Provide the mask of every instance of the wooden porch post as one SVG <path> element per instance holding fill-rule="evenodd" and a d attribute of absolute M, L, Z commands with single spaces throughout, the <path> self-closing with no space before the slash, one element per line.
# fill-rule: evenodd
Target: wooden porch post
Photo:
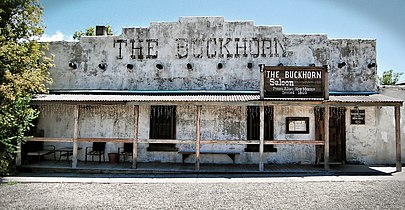
<path fill-rule="evenodd" d="M 73 142 L 73 151 L 72 164 L 72 168 L 77 168 L 77 164 L 78 160 L 77 158 L 78 150 L 78 140 L 77 142 L 79 131 L 79 127 L 78 123 L 79 117 L 79 105 L 75 105 L 74 112 L 74 125 Z"/>
<path fill-rule="evenodd" d="M 260 135 L 259 156 L 259 171 L 264 171 L 264 163 L 263 159 L 264 145 L 264 107 L 262 103 L 260 106 Z"/>
<path fill-rule="evenodd" d="M 134 130 L 133 147 L 133 153 L 132 168 L 137 168 L 137 164 L 138 146 L 138 131 L 139 113 L 139 105 L 135 105 L 133 108 L 134 120 Z"/>
<path fill-rule="evenodd" d="M 263 153 L 264 149 L 264 110 L 263 101 L 260 106 L 260 121 L 259 142 L 259 171 L 264 171 Z M 264 64 L 260 64 L 260 100 L 263 100 L 264 98 L 264 90 L 265 76 L 264 69 L 265 65 Z"/>
<path fill-rule="evenodd" d="M 196 108 L 196 147 L 196 153 L 195 166 L 195 170 L 198 171 L 200 170 L 200 125 L 201 105 L 197 105 Z"/>
<path fill-rule="evenodd" d="M 21 158 L 22 158 L 21 155 L 21 151 L 22 145 L 20 141 L 17 146 L 17 150 L 16 161 L 15 159 L 16 166 L 21 166 L 22 161 Z"/>
<path fill-rule="evenodd" d="M 326 171 L 329 171 L 330 168 L 329 163 L 329 106 L 327 106 L 325 107 L 324 118 L 324 167 Z"/>
<path fill-rule="evenodd" d="M 264 69 L 265 65 L 263 64 L 259 64 L 260 68 L 260 99 L 263 100 L 264 98 L 264 81 L 265 83 L 264 79 L 265 81 Z"/>
<path fill-rule="evenodd" d="M 396 141 L 396 170 L 397 172 L 401 172 L 402 171 L 401 154 L 401 135 L 400 120 L 401 116 L 400 111 L 400 107 L 401 106 L 397 105 L 395 107 L 395 123 Z"/>

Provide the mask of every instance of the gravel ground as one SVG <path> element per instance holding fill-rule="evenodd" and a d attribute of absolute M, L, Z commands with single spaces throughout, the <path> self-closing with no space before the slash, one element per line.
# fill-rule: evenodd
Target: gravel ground
<path fill-rule="evenodd" d="M 262 183 L 252 182 L 195 183 L 183 182 L 152 183 L 114 184 L 86 183 L 6 183 L 0 184 L 0 209 L 405 209 L 405 182 L 394 180 L 374 181 L 298 182 L 266 182 Z"/>

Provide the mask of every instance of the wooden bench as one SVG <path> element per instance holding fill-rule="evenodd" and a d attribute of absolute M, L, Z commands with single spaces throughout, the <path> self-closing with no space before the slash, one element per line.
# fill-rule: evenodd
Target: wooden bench
<path fill-rule="evenodd" d="M 232 159 L 233 163 L 235 163 L 235 156 L 240 154 L 240 152 L 236 151 L 200 151 L 200 154 L 222 154 L 226 155 Z M 187 150 L 189 151 L 178 151 L 179 154 L 182 154 L 182 162 L 183 164 L 185 160 L 189 155 L 194 154 L 197 152 L 195 151 Z"/>
<path fill-rule="evenodd" d="M 45 145 L 47 146 L 43 146 L 43 150 L 37 151 L 28 152 L 27 155 L 28 156 L 38 156 L 39 163 L 41 163 L 41 157 L 47 155 L 54 154 L 54 160 L 56 160 L 55 147 L 56 146 L 50 145 Z"/>

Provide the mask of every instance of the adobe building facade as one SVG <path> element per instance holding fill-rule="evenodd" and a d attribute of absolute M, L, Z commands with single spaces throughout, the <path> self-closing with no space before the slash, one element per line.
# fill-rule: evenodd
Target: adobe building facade
<path fill-rule="evenodd" d="M 38 106 L 41 112 L 37 127 L 40 132 L 39 140 L 46 139 L 46 143 L 62 147 L 75 143 L 77 148 L 84 149 L 76 151 L 76 162 L 85 160 L 84 148 L 99 140 L 106 143 L 105 154 L 114 152 L 125 143 L 133 143 L 136 138 L 135 160 L 139 162 L 180 162 L 223 163 L 249 164 L 253 163 L 278 164 L 290 163 L 313 164 L 324 161 L 325 131 L 330 140 L 327 144 L 330 162 L 370 164 L 393 164 L 397 162 L 396 149 L 394 108 L 403 105 L 401 100 L 378 95 L 376 64 L 376 39 L 329 39 L 326 34 L 284 34 L 281 26 L 257 26 L 251 21 L 226 21 L 221 17 L 182 17 L 176 22 L 154 22 L 144 28 L 136 27 L 124 28 L 121 35 L 82 37 L 79 42 L 49 42 L 49 54 L 55 55 L 55 67 L 49 70 L 54 83 L 49 87 L 50 95 L 33 97 L 33 104 Z M 296 88 L 297 81 L 309 81 L 317 79 L 325 81 L 325 94 L 321 98 L 307 96 L 313 89 L 308 87 Z M 263 90 L 261 78 L 265 78 L 271 88 L 280 90 L 279 95 L 271 98 L 260 97 Z M 202 153 L 183 157 L 181 151 L 197 151 Z M 236 152 L 234 159 L 219 152 Z M 311 68 L 323 69 L 323 73 L 314 73 Z M 270 73 L 267 69 L 273 67 L 282 69 Z"/>

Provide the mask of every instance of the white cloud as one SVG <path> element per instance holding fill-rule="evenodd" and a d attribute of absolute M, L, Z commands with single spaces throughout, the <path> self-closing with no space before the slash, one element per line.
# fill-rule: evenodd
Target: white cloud
<path fill-rule="evenodd" d="M 67 36 L 62 33 L 63 32 L 57 31 L 56 32 L 56 33 L 52 35 L 43 34 L 39 40 L 39 41 L 43 42 L 60 41 L 73 41 L 73 40 L 72 36 Z"/>

